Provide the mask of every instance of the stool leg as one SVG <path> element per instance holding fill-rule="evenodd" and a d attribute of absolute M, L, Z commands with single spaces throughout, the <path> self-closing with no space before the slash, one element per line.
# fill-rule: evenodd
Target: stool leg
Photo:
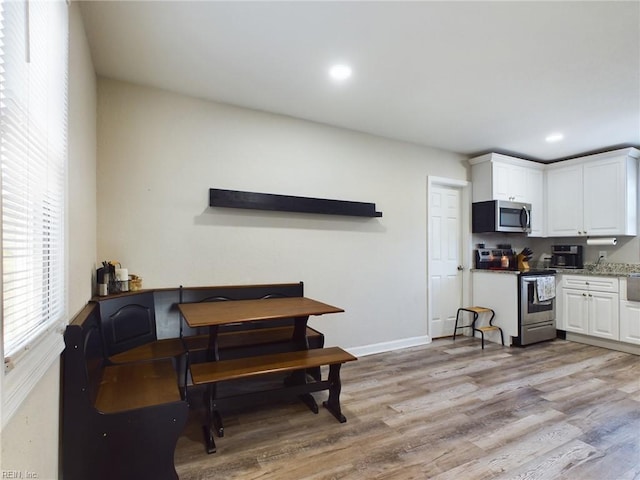
<path fill-rule="evenodd" d="M 458 321 L 461 310 L 462 309 L 458 309 L 457 311 L 456 318 L 453 335 L 453 341 L 455 341 L 457 329 L 458 327 Z"/>
<path fill-rule="evenodd" d="M 481 338 L 483 347 L 484 349 L 484 335 L 482 331 L 477 329 L 476 328 L 476 324 L 479 317 L 479 315 L 477 312 L 473 312 L 473 320 L 471 325 L 473 338 L 474 337 L 475 339 L 475 333 L 476 331 L 481 333 Z"/>
<path fill-rule="evenodd" d="M 493 326 L 493 321 L 495 317 L 495 311 L 493 310 L 491 310 L 492 315 L 489 321 L 489 325 Z M 504 338 L 502 329 L 499 327 L 498 327 L 501 337 L 501 343 L 503 347 L 504 345 Z"/>

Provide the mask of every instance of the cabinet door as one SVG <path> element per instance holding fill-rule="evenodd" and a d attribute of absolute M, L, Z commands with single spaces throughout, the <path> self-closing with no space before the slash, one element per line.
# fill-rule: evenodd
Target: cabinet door
<path fill-rule="evenodd" d="M 547 170 L 547 235 L 551 237 L 566 236 L 576 236 L 583 235 L 583 192 L 582 165 Z"/>
<path fill-rule="evenodd" d="M 621 301 L 620 304 L 620 340 L 624 342 L 637 344 L 640 345 L 640 302 Z"/>
<path fill-rule="evenodd" d="M 619 340 L 619 298 L 618 294 L 603 292 L 588 292 L 589 335 L 605 338 L 612 340 Z"/>
<path fill-rule="evenodd" d="M 527 168 L 516 165 L 494 162 L 493 165 L 493 195 L 495 199 L 519 202 L 525 202 L 529 203 L 527 196 Z"/>
<path fill-rule="evenodd" d="M 584 183 L 584 233 L 588 235 L 600 235 L 623 234 L 625 229 L 625 205 L 626 201 L 625 194 L 625 176 L 624 159 L 612 159 L 604 161 L 588 163 L 584 165 L 583 175 Z"/>
<path fill-rule="evenodd" d="M 542 237 L 544 234 L 544 194 L 543 179 L 544 175 L 542 170 L 533 169 L 526 168 L 526 176 L 527 198 L 526 202 L 531 204 L 532 208 L 531 219 L 531 231 L 529 234 L 530 237 Z"/>
<path fill-rule="evenodd" d="M 566 332 L 567 331 L 584 334 L 589 334 L 588 307 L 588 301 L 587 292 L 582 290 L 566 289 L 562 290 L 563 299 L 562 297 L 563 319 Z"/>

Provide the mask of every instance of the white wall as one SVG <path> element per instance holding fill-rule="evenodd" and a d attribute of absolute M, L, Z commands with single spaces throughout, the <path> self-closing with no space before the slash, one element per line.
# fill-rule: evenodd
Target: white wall
<path fill-rule="evenodd" d="M 68 189 L 70 201 L 68 207 L 69 235 L 69 258 L 68 267 L 69 285 L 68 294 L 70 318 L 82 308 L 91 296 L 91 274 L 94 268 L 96 257 L 96 79 L 77 3 L 71 3 L 70 10 L 69 130 L 69 176 Z M 25 476 L 28 472 L 35 473 L 40 480 L 58 478 L 60 394 L 60 362 L 56 360 L 2 432 L 2 467 L 3 471 L 18 470 Z"/>
<path fill-rule="evenodd" d="M 143 288 L 304 281 L 306 295 L 342 307 L 347 313 L 312 319 L 310 323 L 325 333 L 328 345 L 359 347 L 426 335 L 426 187 L 428 174 L 467 180 L 466 159 L 455 154 L 276 115 L 223 105 L 107 79 L 98 80 L 98 260 L 118 260 L 133 273 L 143 276 Z M 208 208 L 208 188 L 222 188 L 293 195 L 375 202 L 384 217 L 371 219 L 319 215 Z"/>

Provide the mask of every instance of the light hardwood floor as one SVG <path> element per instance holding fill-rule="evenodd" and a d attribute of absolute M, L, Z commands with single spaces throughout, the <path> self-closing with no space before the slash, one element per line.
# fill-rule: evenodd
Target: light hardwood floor
<path fill-rule="evenodd" d="M 482 351 L 478 340 L 466 338 L 436 340 L 430 345 L 360 358 L 342 367 L 343 388 L 340 402 L 348 423 L 340 424 L 323 407 L 316 416 L 300 402 L 284 402 L 277 405 L 254 407 L 225 416 L 225 437 L 216 439 L 218 452 L 207 456 L 203 443 L 200 410 L 194 409 L 176 450 L 176 467 L 181 480 L 208 479 L 312 480 L 329 479 L 453 479 L 532 479 L 621 480 L 640 479 L 640 357 L 558 339 L 524 348 L 507 348 L 491 343 Z M 327 397 L 325 392 L 315 395 L 319 402 Z"/>

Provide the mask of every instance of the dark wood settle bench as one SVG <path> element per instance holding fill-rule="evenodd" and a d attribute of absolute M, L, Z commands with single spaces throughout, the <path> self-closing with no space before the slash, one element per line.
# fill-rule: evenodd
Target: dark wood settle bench
<path fill-rule="evenodd" d="M 63 378 L 62 393 L 62 475 L 65 480 L 107 480 L 118 479 L 123 480 L 147 478 L 174 480 L 178 478 L 173 461 L 176 443 L 187 421 L 188 405 L 181 397 L 176 370 L 171 358 L 123 365 L 113 365 L 106 359 L 97 306 L 89 303 L 67 327 L 64 335 L 65 347 L 62 357 Z"/>
<path fill-rule="evenodd" d="M 163 375 L 170 376 L 167 365 L 172 364 L 174 375 L 177 369 L 183 399 L 188 400 L 191 388 L 277 372 L 292 372 L 291 376 L 298 385 L 270 392 L 267 398 L 275 398 L 284 391 L 289 395 L 297 392 L 315 413 L 319 410 L 309 392 L 329 390 L 329 400 L 323 404 L 341 421 L 345 421 L 339 406 L 340 383 L 339 372 L 341 364 L 356 358 L 339 349 L 324 349 L 324 335 L 307 326 L 309 349 L 320 353 L 301 358 L 295 347 L 291 341 L 295 319 L 283 319 L 278 321 L 256 322 L 221 326 L 219 334 L 219 361 L 215 362 L 218 373 L 212 377 L 207 360 L 208 330 L 191 330 L 178 316 L 174 319 L 180 323 L 179 334 L 172 338 L 157 339 L 155 291 L 143 291 L 94 299 L 97 308 L 91 313 L 92 335 L 92 351 L 100 344 L 103 352 L 102 364 L 108 366 L 105 379 L 114 377 L 113 385 L 123 385 L 122 379 L 142 390 L 147 389 L 144 370 L 164 365 Z M 303 296 L 303 282 L 286 284 L 193 287 L 174 289 L 178 292 L 177 303 L 217 301 Z M 253 394 L 231 395 L 216 399 L 214 412 L 207 413 L 219 418 L 218 409 L 265 399 L 263 392 Z M 123 408 L 138 405 L 122 392 L 110 393 L 106 389 L 97 399 L 101 408 Z M 237 360 L 253 373 L 238 374 L 232 360 Z M 322 382 L 320 366 L 330 365 L 329 379 Z M 192 364 L 198 374 L 197 381 L 189 381 L 189 374 L 195 371 L 188 366 Z M 306 373 L 315 381 L 311 383 L 300 380 Z M 207 446 L 208 451 L 216 451 L 211 437 L 211 446 Z M 217 433 L 223 435 L 221 420 Z M 178 313 L 174 304 L 170 309 Z"/>

